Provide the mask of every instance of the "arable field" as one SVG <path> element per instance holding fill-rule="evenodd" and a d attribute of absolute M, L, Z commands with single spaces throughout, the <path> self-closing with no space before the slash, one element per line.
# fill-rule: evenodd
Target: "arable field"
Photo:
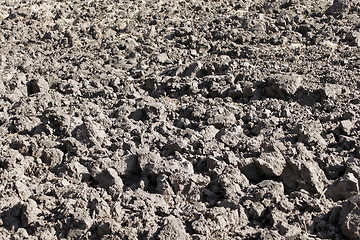
<path fill-rule="evenodd" d="M 360 239 L 360 2 L 356 0 L 238 0 L 140 0 L 132 1 L 110 0 L 0 0 L 0 239 L 22 240 L 89 239 L 143 239 L 176 240 L 251 239 Z"/>

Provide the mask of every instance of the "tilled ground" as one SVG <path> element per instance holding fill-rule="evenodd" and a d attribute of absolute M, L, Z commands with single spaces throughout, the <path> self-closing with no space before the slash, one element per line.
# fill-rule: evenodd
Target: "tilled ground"
<path fill-rule="evenodd" d="M 0 5 L 0 239 L 293 239 L 360 239 L 360 195 L 359 191 L 360 169 L 360 3 L 356 0 L 315 1 L 283 0 L 276 1 L 256 0 L 252 1 L 210 0 L 124 1 L 4 0 Z"/>

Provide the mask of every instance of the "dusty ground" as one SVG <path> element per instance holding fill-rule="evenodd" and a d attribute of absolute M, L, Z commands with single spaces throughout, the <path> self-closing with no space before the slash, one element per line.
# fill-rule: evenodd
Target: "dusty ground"
<path fill-rule="evenodd" d="M 276 1 L 256 0 L 252 1 L 210 0 L 125 1 L 3 0 L 0 6 L 0 239 L 283 239 L 360 239 L 360 195 L 359 191 L 360 169 L 360 2 L 355 0 L 319 1 L 280 0 Z"/>

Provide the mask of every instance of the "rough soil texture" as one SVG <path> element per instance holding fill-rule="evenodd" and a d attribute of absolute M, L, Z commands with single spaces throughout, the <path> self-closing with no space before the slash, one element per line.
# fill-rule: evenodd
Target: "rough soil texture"
<path fill-rule="evenodd" d="M 96 0 L 88 1 L 44 0 L 4 1 L 0 6 L 0 239 L 199 239 L 360 239 L 360 120 L 360 3 L 356 0 L 313 1 L 287 0 L 272 1 L 268 0 L 239 1 L 223 0 L 134 1 Z"/>

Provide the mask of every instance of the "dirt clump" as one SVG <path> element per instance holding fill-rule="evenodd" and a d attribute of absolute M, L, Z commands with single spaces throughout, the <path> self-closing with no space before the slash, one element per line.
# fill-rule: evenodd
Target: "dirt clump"
<path fill-rule="evenodd" d="M 179 0 L 159 1 L 144 0 L 140 1 L 60 1 L 0 1 L 0 239 L 272 239 L 359 239 L 360 213 L 359 207 L 360 153 L 360 29 L 360 2 L 351 0 L 212 1 Z"/>

